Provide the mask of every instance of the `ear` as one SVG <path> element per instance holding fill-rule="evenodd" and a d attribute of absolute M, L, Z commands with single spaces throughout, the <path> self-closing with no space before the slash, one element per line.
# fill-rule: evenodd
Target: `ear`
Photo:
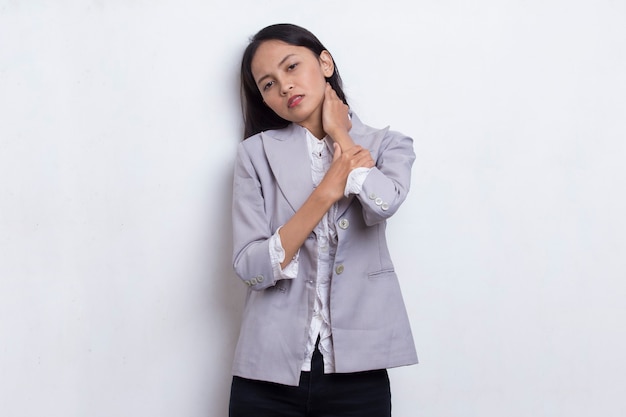
<path fill-rule="evenodd" d="M 331 77 L 334 72 L 334 63 L 333 59 L 331 55 L 327 50 L 323 50 L 320 55 L 319 58 L 320 63 L 323 73 L 326 78 Z"/>

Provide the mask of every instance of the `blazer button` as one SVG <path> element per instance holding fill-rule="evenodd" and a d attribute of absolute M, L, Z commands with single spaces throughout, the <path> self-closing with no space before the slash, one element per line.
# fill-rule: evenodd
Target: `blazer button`
<path fill-rule="evenodd" d="M 389 209 L 389 204 L 385 202 L 381 205 L 381 209 L 385 211 Z"/>
<path fill-rule="evenodd" d="M 335 268 L 335 271 L 337 275 L 342 274 L 344 270 L 344 266 L 341 264 L 339 265 Z"/>
<path fill-rule="evenodd" d="M 372 192 L 373 193 L 370 193 L 368 197 L 370 198 L 368 199 L 375 200 L 376 198 L 376 194 Z"/>
<path fill-rule="evenodd" d="M 339 227 L 344 230 L 346 230 L 349 226 L 349 221 L 347 219 L 343 218 L 339 221 Z"/>
<path fill-rule="evenodd" d="M 384 203 L 383 202 L 382 198 L 378 197 L 380 198 L 376 198 L 375 200 L 375 204 L 379 206 L 380 206 Z"/>

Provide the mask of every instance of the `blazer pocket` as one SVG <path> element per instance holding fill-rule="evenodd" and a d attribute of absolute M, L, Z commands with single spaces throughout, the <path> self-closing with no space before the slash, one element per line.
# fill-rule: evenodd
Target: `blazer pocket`
<path fill-rule="evenodd" d="M 371 279 L 381 279 L 395 277 L 395 272 L 394 268 L 387 268 L 389 269 L 385 269 L 368 273 L 368 278 Z"/>

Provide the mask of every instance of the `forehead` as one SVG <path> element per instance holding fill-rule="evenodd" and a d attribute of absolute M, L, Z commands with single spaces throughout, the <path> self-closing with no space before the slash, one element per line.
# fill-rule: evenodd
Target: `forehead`
<path fill-rule="evenodd" d="M 251 63 L 251 68 L 253 75 L 258 76 L 268 72 L 278 67 L 279 63 L 288 55 L 295 55 L 299 57 L 310 58 L 314 58 L 314 55 L 312 51 L 305 47 L 293 45 L 277 40 L 269 40 L 261 43 L 255 53 Z"/>

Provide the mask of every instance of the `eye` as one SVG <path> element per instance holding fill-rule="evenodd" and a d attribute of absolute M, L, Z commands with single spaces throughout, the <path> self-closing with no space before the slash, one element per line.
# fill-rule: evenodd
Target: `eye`
<path fill-rule="evenodd" d="M 265 91 L 269 89 L 274 83 L 274 81 L 270 81 L 268 82 L 263 86 L 263 90 Z"/>
<path fill-rule="evenodd" d="M 288 71 L 294 70 L 298 65 L 298 63 L 294 63 L 290 65 L 287 68 Z"/>

